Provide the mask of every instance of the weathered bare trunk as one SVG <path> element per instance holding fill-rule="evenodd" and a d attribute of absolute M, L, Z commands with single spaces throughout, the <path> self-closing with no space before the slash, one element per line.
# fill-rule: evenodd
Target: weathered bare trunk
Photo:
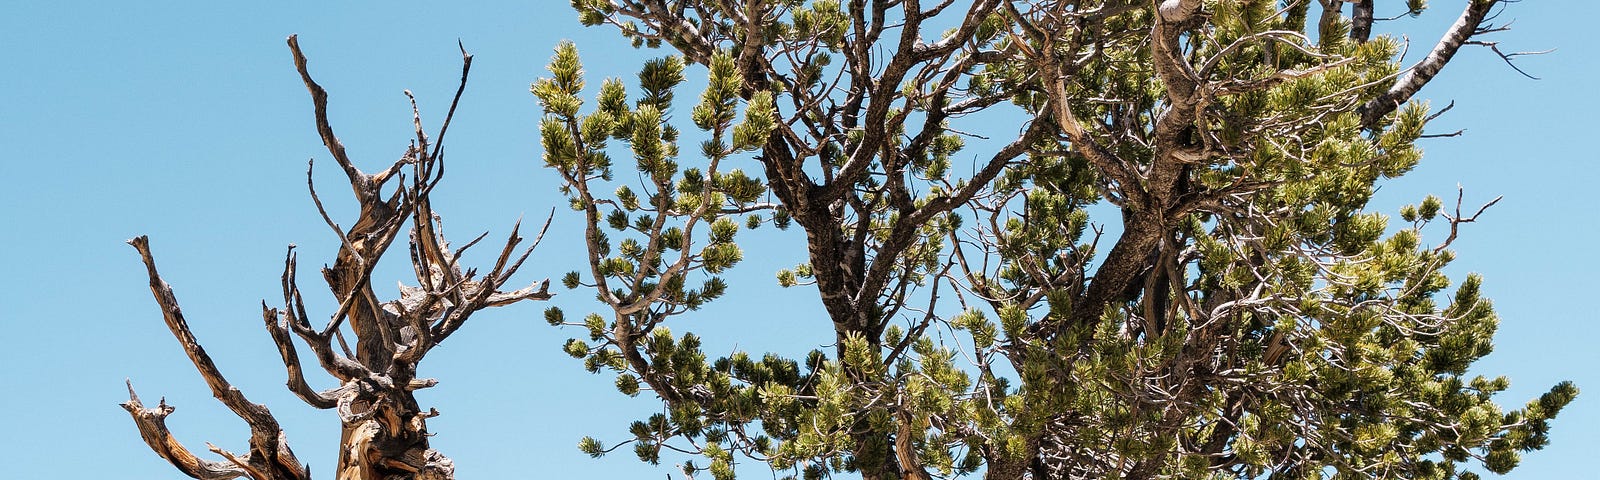
<path fill-rule="evenodd" d="M 431 480 L 453 478 L 453 464 L 451 460 L 428 446 L 425 419 L 429 414 L 421 412 L 401 412 L 391 408 L 369 411 L 372 415 L 363 420 L 344 424 L 341 435 L 341 447 L 337 475 L 338 480 L 378 480 L 398 477 Z"/>
<path fill-rule="evenodd" d="M 311 197 L 342 244 L 334 263 L 321 272 L 340 306 L 319 329 L 312 326 L 298 287 L 295 252 L 290 247 L 282 279 L 283 308 L 262 307 L 264 323 L 279 351 L 288 374 L 287 388 L 312 407 L 335 410 L 342 424 L 335 478 L 339 480 L 440 480 L 453 478 L 453 462 L 429 446 L 426 419 L 439 414 L 433 409 L 422 410 L 413 392 L 436 385 L 436 380 L 416 378 L 417 365 L 427 353 L 454 332 L 476 311 L 523 301 L 549 299 L 547 280 L 512 292 L 501 290 L 538 243 L 538 238 L 518 254 L 519 237 L 514 227 L 491 270 L 482 276 L 457 264 L 457 255 L 482 240 L 482 236 L 453 251 L 443 237 L 428 198 L 442 176 L 442 140 L 455 108 L 455 102 L 434 139 L 424 134 L 419 115 L 414 115 L 415 137 L 402 158 L 377 174 L 365 174 L 351 162 L 327 120 L 327 93 L 312 80 L 295 36 L 288 40 L 297 69 L 312 97 L 317 131 L 331 155 L 347 177 L 361 211 L 347 232 L 327 215 L 313 187 Z M 251 402 L 224 378 L 189 329 L 171 287 L 159 277 L 146 237 L 131 239 L 146 266 L 152 290 L 166 323 L 214 394 L 251 427 L 250 451 L 240 456 L 208 444 L 224 461 L 202 460 L 171 436 L 163 422 L 173 409 L 163 401 L 154 408 L 145 407 L 129 385 L 130 400 L 125 404 L 147 444 L 184 474 L 199 479 L 309 480 L 309 470 L 295 458 L 276 420 L 265 406 Z M 371 270 L 409 223 L 409 254 L 416 273 L 416 287 L 402 285 L 400 299 L 379 302 L 372 287 Z M 310 348 L 318 364 L 341 385 L 325 391 L 313 390 L 306 381 L 293 336 Z M 458 103 L 472 60 L 463 50 L 462 84 L 454 99 Z M 390 183 L 396 184 L 392 195 L 381 194 Z M 347 333 L 355 337 L 354 352 L 346 340 Z"/>

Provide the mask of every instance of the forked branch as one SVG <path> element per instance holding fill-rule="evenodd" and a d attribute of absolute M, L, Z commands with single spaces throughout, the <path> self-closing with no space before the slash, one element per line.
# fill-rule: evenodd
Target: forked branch
<path fill-rule="evenodd" d="M 129 382 L 130 401 L 123 405 L 133 417 L 148 445 L 187 474 L 196 478 L 234 478 L 248 474 L 253 478 L 270 479 L 309 478 L 306 469 L 294 456 L 284 441 L 281 427 L 265 406 L 249 401 L 240 390 L 230 384 L 195 338 L 186 321 L 171 286 L 161 279 L 150 251 L 147 237 L 139 236 L 127 242 L 138 251 L 146 267 L 152 293 L 161 309 L 166 324 L 210 389 L 213 395 L 250 426 L 251 433 L 249 454 L 243 458 L 244 463 L 233 462 L 240 468 L 231 470 L 219 462 L 207 462 L 198 459 L 171 436 L 164 424 L 164 418 L 173 410 L 163 402 L 155 409 L 143 408 Z M 254 476 L 262 472 L 272 472 L 270 476 L 262 477 Z"/>
<path fill-rule="evenodd" d="M 1383 94 L 1368 101 L 1360 107 L 1362 125 L 1370 129 L 1379 127 L 1381 119 L 1408 101 L 1441 71 L 1463 44 L 1467 44 L 1473 37 L 1497 30 L 1484 28 L 1484 24 L 1490 12 L 1500 0 L 1472 0 L 1453 24 L 1425 58 L 1409 69 Z"/>

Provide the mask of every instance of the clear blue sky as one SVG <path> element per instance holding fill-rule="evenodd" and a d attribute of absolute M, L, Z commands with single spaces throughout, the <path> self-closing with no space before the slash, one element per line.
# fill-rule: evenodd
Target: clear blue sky
<path fill-rule="evenodd" d="M 134 2 L 130 3 L 14 2 L 0 9 L 0 179 L 7 226 L 0 228 L 0 322 L 7 347 L 0 350 L 0 450 L 8 454 L 7 478 L 177 478 L 181 476 L 146 448 L 120 404 L 129 377 L 148 403 L 164 395 L 178 410 L 167 423 L 189 447 L 203 450 L 205 441 L 242 451 L 247 428 L 214 400 L 164 327 L 127 238 L 149 234 L 163 275 L 173 284 L 197 336 L 236 386 L 277 413 L 299 455 L 320 478 L 330 476 L 338 422 L 333 414 L 308 407 L 284 390 L 281 364 L 260 323 L 259 301 L 277 297 L 283 248 L 299 244 L 306 291 L 318 286 L 314 272 L 336 245 L 303 190 L 305 161 L 329 161 L 312 127 L 309 100 L 291 65 L 284 38 L 298 32 L 316 78 L 331 92 L 332 121 L 354 158 L 369 171 L 398 159 L 411 132 L 403 88 L 417 93 L 430 126 L 441 118 L 459 73 L 457 38 L 476 56 L 473 78 L 451 130 L 448 176 L 434 203 L 459 243 L 485 230 L 501 236 L 520 214 L 534 223 L 563 201 L 538 157 L 537 104 L 527 91 L 560 39 L 577 40 L 593 85 L 607 75 L 631 78 L 641 60 L 661 53 L 634 51 L 610 29 L 582 29 L 565 1 L 457 5 L 453 2 L 276 2 L 263 6 L 222 2 Z M 1481 272 L 1503 319 L 1495 353 L 1477 365 L 1479 373 L 1510 375 L 1515 383 L 1500 402 L 1517 405 L 1563 379 L 1588 389 L 1555 424 L 1552 447 L 1528 456 L 1510 479 L 1592 477 L 1593 451 L 1600 443 L 1600 322 L 1596 322 L 1595 186 L 1600 179 L 1596 153 L 1593 24 L 1600 11 L 1594 2 L 1529 2 L 1511 5 L 1516 30 L 1494 36 L 1512 50 L 1560 49 L 1520 63 L 1543 81 L 1521 78 L 1483 48 L 1467 48 L 1421 96 L 1458 105 L 1431 126 L 1438 133 L 1466 128 L 1464 137 L 1428 141 L 1422 166 L 1404 178 L 1384 183 L 1372 207 L 1389 213 L 1432 192 L 1451 199 L 1459 182 L 1471 203 L 1505 195 L 1505 200 L 1464 231 L 1452 273 Z M 443 381 L 419 399 L 444 414 L 430 421 L 436 448 L 455 460 L 461 478 L 534 478 L 549 473 L 597 478 L 660 478 L 674 468 L 642 465 L 626 450 L 596 461 L 575 450 L 580 436 L 623 439 L 627 423 L 657 403 L 616 393 L 608 376 L 591 376 L 558 349 L 571 333 L 544 324 L 540 304 L 525 304 L 481 315 L 426 360 L 422 372 Z M 678 327 L 705 333 L 710 351 L 801 352 L 830 341 L 811 292 L 775 288 L 772 271 L 798 261 L 794 231 L 746 246 L 748 260 L 735 270 L 730 297 Z M 531 281 L 578 268 L 576 215 L 561 207 L 550 235 L 521 275 Z M 1381 25 L 1411 33 L 1414 58 L 1432 44 L 1462 2 L 1440 0 L 1424 18 Z M 349 219 L 351 202 L 336 176 L 318 175 L 335 217 Z M 572 291 L 552 301 L 576 315 L 594 308 L 586 294 Z M 747 464 L 741 474 L 764 479 L 762 467 Z M 405 271 L 390 266 L 386 288 Z M 331 310 L 325 295 L 312 306 Z"/>

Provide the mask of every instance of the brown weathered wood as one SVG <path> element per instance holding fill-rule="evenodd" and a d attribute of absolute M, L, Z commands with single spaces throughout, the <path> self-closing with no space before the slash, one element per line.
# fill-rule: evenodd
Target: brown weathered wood
<path fill-rule="evenodd" d="M 168 461 L 181 472 L 191 477 L 206 480 L 223 480 L 237 478 L 245 475 L 244 469 L 236 463 L 211 461 L 198 458 L 171 434 L 165 424 L 165 418 L 176 409 L 166 403 L 164 397 L 155 408 L 144 407 L 129 381 L 128 386 L 130 400 L 121 405 L 130 412 L 145 443 L 160 456 Z"/>
<path fill-rule="evenodd" d="M 338 480 L 453 479 L 453 461 L 430 447 L 426 421 L 440 412 L 419 406 L 413 392 L 436 385 L 438 380 L 416 377 L 416 367 L 425 355 L 482 309 L 550 298 L 547 279 L 513 291 L 505 287 L 543 237 L 544 229 L 527 247 L 514 227 L 491 270 L 483 275 L 459 265 L 456 258 L 478 240 L 452 251 L 442 234 L 428 196 L 442 176 L 442 148 L 425 134 L 413 100 L 415 137 L 403 157 L 375 175 L 362 172 L 347 155 L 327 119 L 327 92 L 313 80 L 296 37 L 287 40 L 298 72 L 311 95 L 317 132 L 348 180 L 361 212 L 347 230 L 328 216 L 307 172 L 310 194 L 325 222 L 338 238 L 340 248 L 334 262 L 322 272 L 340 306 L 322 327 L 312 325 L 297 282 L 297 259 L 292 246 L 284 262 L 281 309 L 262 305 L 262 319 L 287 371 L 287 388 L 312 407 L 334 410 L 342 425 L 334 476 Z M 209 480 L 239 478 L 262 480 L 309 479 L 309 470 L 295 459 L 276 420 L 265 406 L 248 401 L 240 390 L 229 384 L 189 329 L 170 286 L 157 273 L 146 237 L 131 240 L 147 267 L 151 288 L 168 326 L 214 394 L 251 427 L 250 451 L 240 456 L 211 444 L 207 446 L 224 461 L 202 460 L 172 437 L 164 422 L 173 409 L 164 402 L 146 409 L 130 388 L 130 401 L 124 404 L 150 448 L 188 476 Z M 402 285 L 400 298 L 381 302 L 373 291 L 371 273 L 375 264 L 403 234 L 407 239 L 418 286 Z M 309 386 L 294 338 L 308 346 L 321 367 L 340 385 L 320 392 Z M 436 138 L 442 138 L 463 92 L 472 58 L 463 51 L 462 82 Z M 356 338 L 353 351 L 345 342 L 342 327 L 347 325 Z M 393 184 L 391 195 L 381 193 Z"/>
<path fill-rule="evenodd" d="M 200 476 L 226 474 L 261 479 L 293 479 L 310 478 L 307 472 L 284 443 L 283 432 L 266 406 L 249 401 L 240 390 L 229 383 L 190 331 L 172 288 L 160 277 L 151 254 L 147 237 L 139 236 L 127 242 L 137 250 L 146 267 L 152 293 L 161 309 L 166 324 L 217 399 L 251 427 L 250 448 L 247 456 L 230 460 L 237 470 L 218 470 L 215 463 L 207 464 L 197 459 L 166 432 L 163 418 L 173 410 L 163 401 L 157 409 L 143 409 L 129 383 L 130 401 L 123 406 L 134 416 L 147 443 L 184 472 L 197 478 L 235 478 L 231 477 Z M 162 445 L 158 447 L 152 440 L 162 436 Z"/>

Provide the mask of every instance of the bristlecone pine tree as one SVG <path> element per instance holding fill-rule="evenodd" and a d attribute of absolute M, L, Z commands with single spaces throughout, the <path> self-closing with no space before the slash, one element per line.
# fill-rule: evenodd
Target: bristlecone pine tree
<path fill-rule="evenodd" d="M 436 136 L 427 137 L 413 100 L 415 138 L 400 159 L 376 174 L 368 174 L 355 167 L 327 119 L 327 93 L 311 77 L 295 36 L 287 39 L 296 66 L 312 97 L 317 131 L 337 165 L 344 171 L 359 205 L 359 216 L 346 230 L 328 216 L 313 188 L 310 195 L 341 243 L 335 262 L 321 271 L 339 306 L 325 326 L 313 326 L 297 283 L 295 251 L 291 245 L 282 278 L 282 309 L 262 304 L 262 317 L 287 369 L 289 390 L 312 407 L 335 410 L 342 424 L 335 476 L 338 480 L 453 479 L 453 461 L 430 447 L 426 420 L 439 412 L 419 406 L 413 392 L 436 385 L 437 380 L 416 377 L 418 364 L 427 353 L 459 329 L 476 311 L 523 301 L 550 299 L 547 280 L 513 292 L 501 290 L 543 237 L 518 253 L 521 238 L 514 227 L 491 269 L 485 274 L 458 264 L 459 255 L 485 238 L 481 236 L 454 250 L 443 237 L 441 223 L 428 198 L 443 175 L 443 139 L 470 71 L 471 59 L 463 50 L 462 83 Z M 311 478 L 309 469 L 294 456 L 278 423 L 266 406 L 252 402 L 226 379 L 190 331 L 172 288 L 158 274 L 146 236 L 128 241 L 139 251 L 148 272 L 151 288 L 167 324 L 216 397 L 250 426 L 249 451 L 241 455 L 207 444 L 222 460 L 202 460 L 170 434 L 164 420 L 175 410 L 163 400 L 154 408 L 144 406 L 129 382 L 130 401 L 124 403 L 148 446 L 187 476 L 200 479 L 302 480 Z M 382 302 L 376 297 L 371 276 L 374 266 L 409 224 L 409 257 L 416 273 L 417 286 L 400 285 L 400 298 Z M 335 388 L 317 392 L 307 383 L 293 337 L 308 345 L 319 365 L 341 384 Z M 345 337 L 348 330 L 355 338 L 353 350 Z"/>
<path fill-rule="evenodd" d="M 1549 421 L 1578 391 L 1565 382 L 1519 409 L 1505 410 L 1491 399 L 1509 380 L 1466 375 L 1471 364 L 1489 352 L 1497 318 L 1474 275 L 1456 284 L 1441 273 L 1460 225 L 1475 219 L 1431 196 L 1400 210 L 1404 223 L 1391 231 L 1388 216 L 1366 210 L 1377 183 L 1414 167 L 1430 109 L 1411 98 L 1464 46 L 1504 27 L 1491 23 L 1501 1 L 1474 0 L 1421 62 L 1402 66 L 1396 37 L 1372 34 L 1374 2 L 1322 0 L 1011 1 L 571 0 L 586 25 L 612 25 L 637 46 L 670 46 L 680 54 L 644 64 L 632 102 L 620 79 L 587 93 L 576 46 L 562 44 L 532 91 L 542 105 L 544 161 L 566 179 L 563 191 L 585 218 L 590 269 L 565 276 L 566 287 L 593 289 L 604 311 L 575 320 L 552 307 L 548 321 L 588 329 L 565 347 L 592 372 L 609 371 L 628 396 L 647 390 L 664 402 L 663 413 L 635 422 L 620 443 L 583 438 L 579 449 L 597 456 L 628 444 L 644 462 L 687 451 L 683 475 L 731 479 L 741 461 L 745 475 L 917 480 L 980 473 L 990 479 L 1209 478 L 1477 478 L 1476 469 L 1504 473 L 1546 442 Z M 780 284 L 815 289 L 838 342 L 801 359 L 745 353 L 709 360 L 695 334 L 670 332 L 667 325 L 730 291 L 722 276 L 743 257 L 735 234 L 767 223 L 804 230 L 808 262 L 777 274 Z M 684 153 L 668 107 L 689 63 L 705 66 L 709 85 L 689 114 L 699 146 Z M 1018 135 L 977 153 L 964 150 L 963 116 L 1014 107 Z M 628 146 L 641 180 L 613 181 L 612 139 Z M 1422 231 L 1449 233 L 1430 246 Z M 1404 6 L 1421 15 L 1424 1 Z"/>
<path fill-rule="evenodd" d="M 1456 284 L 1442 274 L 1460 226 L 1477 218 L 1430 196 L 1402 209 L 1400 229 L 1366 207 L 1377 182 L 1413 168 L 1430 110 L 1412 98 L 1463 47 L 1505 27 L 1490 23 L 1503 0 L 1473 0 L 1423 60 L 1402 66 L 1399 40 L 1374 33 L 1372 0 L 956 1 L 880 0 L 572 0 L 585 25 L 612 24 L 637 46 L 669 46 L 681 53 L 644 64 L 633 100 L 620 79 L 587 93 L 576 47 L 564 43 L 533 90 L 546 114 L 541 129 L 545 164 L 565 177 L 561 190 L 584 219 L 589 271 L 566 274 L 566 287 L 592 289 L 603 310 L 574 321 L 552 307 L 546 320 L 588 330 L 565 347 L 592 372 L 614 372 L 617 390 L 658 396 L 667 412 L 634 422 L 621 443 L 584 438 L 579 449 L 597 456 L 629 444 L 642 461 L 659 462 L 664 450 L 687 453 L 684 476 L 730 479 L 740 463 L 746 474 L 905 480 L 978 474 L 988 478 L 1476 478 L 1475 469 L 1504 473 L 1546 442 L 1549 422 L 1578 392 L 1568 382 L 1509 412 L 1492 401 L 1509 381 L 1466 375 L 1471 364 L 1489 352 L 1497 318 L 1473 275 Z M 415 376 L 418 362 L 478 309 L 551 297 L 544 285 L 501 291 L 527 255 L 514 232 L 485 276 L 456 264 L 460 251 L 445 243 L 428 196 L 442 175 L 441 147 L 450 114 L 432 139 L 421 128 L 404 158 L 373 175 L 349 160 L 327 121 L 327 99 L 291 36 L 294 61 L 313 99 L 317 130 L 355 192 L 361 215 L 346 229 L 323 214 L 342 246 L 323 276 L 340 304 L 326 325 L 313 327 L 297 286 L 293 250 L 285 261 L 282 307 L 261 309 L 296 394 L 313 407 L 336 410 L 343 425 L 335 479 L 453 479 L 452 461 L 429 447 L 425 411 L 412 394 L 436 382 Z M 765 224 L 804 231 L 808 262 L 777 274 L 779 284 L 815 289 L 838 341 L 801 359 L 741 353 L 709 360 L 694 333 L 673 334 L 667 324 L 730 292 L 723 276 L 744 256 L 734 237 Z M 252 427 L 248 452 L 201 460 L 166 431 L 167 404 L 126 403 L 147 445 L 185 474 L 201 479 L 309 479 L 270 412 L 231 386 L 195 340 L 143 237 L 134 239 L 166 322 L 216 396 Z M 406 227 L 417 285 L 381 302 L 372 287 L 371 269 Z M 701 149 L 682 153 L 670 106 L 690 63 L 706 67 L 709 85 L 690 114 Z M 1018 134 L 975 153 L 963 149 L 975 112 L 1010 110 Z M 320 393 L 307 385 L 293 336 L 341 386 Z M 612 155 L 631 155 L 643 181 L 613 181 Z M 1423 230 L 1447 235 L 1428 245 Z"/>

